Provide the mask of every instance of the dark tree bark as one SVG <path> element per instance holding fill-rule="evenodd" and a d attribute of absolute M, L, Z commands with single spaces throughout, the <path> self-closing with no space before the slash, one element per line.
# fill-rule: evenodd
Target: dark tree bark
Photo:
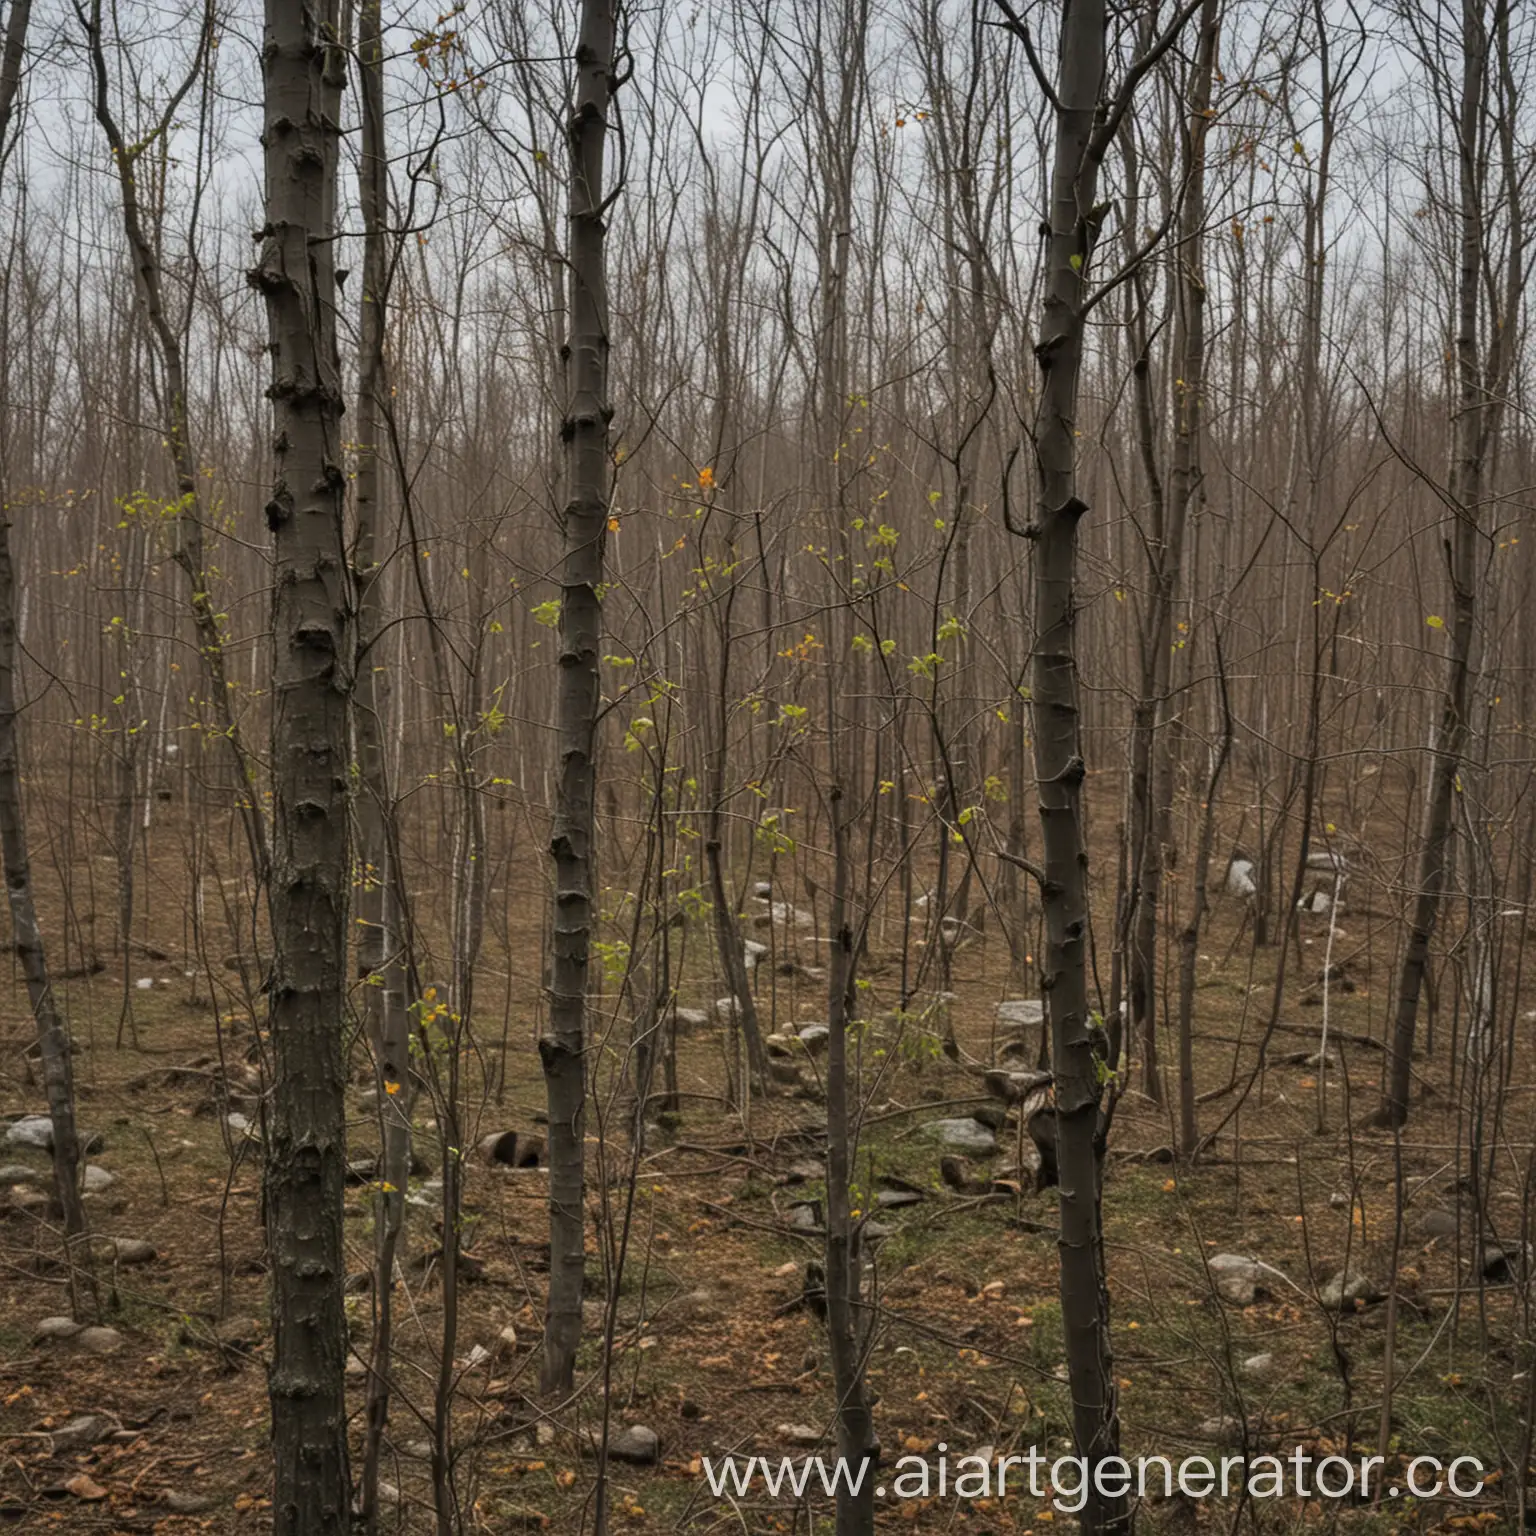
<path fill-rule="evenodd" d="M 0 519 L 0 848 L 12 925 L 13 950 L 25 980 L 34 1019 L 46 1100 L 53 1127 L 52 1152 L 56 1198 L 67 1240 L 83 1232 L 85 1224 L 78 1175 L 79 1152 L 69 1037 L 55 1004 L 42 933 L 35 909 L 20 780 L 16 723 L 15 666 L 16 644 L 16 590 L 7 519 Z"/>
<path fill-rule="evenodd" d="M 52 1153 L 56 1198 L 67 1240 L 81 1234 L 85 1226 L 79 1182 L 79 1152 L 69 1037 L 57 1010 L 33 896 L 19 766 L 15 672 L 17 640 L 15 571 L 10 549 L 10 520 L 0 515 L 0 849 L 12 925 L 13 952 L 24 977 L 33 1014 L 47 1106 L 53 1123 Z M 12 143 L 11 130 L 30 20 L 31 0 L 12 0 L 0 63 L 0 169 L 8 160 Z M 0 472 L 6 483 L 5 506 L 9 507 L 10 447 L 7 421 L 6 439 L 0 447 Z"/>
<path fill-rule="evenodd" d="M 1489 457 L 1500 426 L 1520 328 L 1518 314 L 1526 263 L 1520 180 L 1514 176 L 1511 128 L 1513 83 L 1507 68 L 1498 71 L 1498 89 L 1490 94 L 1490 38 L 1484 0 L 1463 0 L 1461 77 L 1456 124 L 1459 238 L 1454 343 L 1457 396 L 1452 419 L 1453 442 L 1449 494 L 1454 525 L 1446 542 L 1451 605 L 1444 689 L 1435 723 L 1411 920 L 1396 985 L 1393 1019 L 1379 1120 L 1400 1127 L 1407 1119 L 1418 1006 L 1446 882 L 1454 834 L 1454 798 L 1469 735 L 1477 675 L 1478 606 Z M 1505 169 L 1508 230 L 1504 272 L 1488 273 L 1487 224 L 1490 203 L 1488 127 L 1490 115 Z M 1499 309 L 1485 357 L 1480 331 L 1485 290 L 1499 292 Z M 1500 64 L 1506 60 L 1505 7 L 1498 6 L 1495 36 Z"/>
<path fill-rule="evenodd" d="M 1034 429 L 1037 485 L 1036 523 L 1024 531 L 1035 541 L 1034 579 L 1035 639 L 1032 676 L 1034 756 L 1042 831 L 1041 897 L 1044 934 L 1041 985 L 1050 1027 L 1060 1204 L 1060 1286 L 1076 1449 L 1089 1467 L 1089 1496 L 1080 1521 L 1087 1536 L 1129 1529 L 1129 1500 L 1102 1494 L 1093 1473 L 1098 1463 L 1120 1453 L 1101 1218 L 1101 1161 L 1108 1120 L 1103 1104 L 1106 1079 L 1118 1064 L 1118 1021 L 1109 1033 L 1089 1008 L 1088 979 L 1090 941 L 1076 635 L 1078 527 L 1088 508 L 1077 489 L 1076 430 L 1078 389 L 1093 250 L 1106 209 L 1095 204 L 1100 168 L 1140 82 L 1170 46 L 1202 0 L 1188 0 L 1166 32 L 1140 50 L 1114 97 L 1104 98 L 1107 14 L 1104 0 L 1074 0 L 1063 14 L 1057 81 L 1052 96 L 1054 139 L 1042 315 L 1036 353 L 1041 375 Z M 1024 23 L 1005 5 L 1009 25 L 1035 57 Z"/>
<path fill-rule="evenodd" d="M 595 737 L 600 696 L 598 671 L 609 471 L 608 314 L 604 245 L 604 155 L 608 110 L 614 86 L 615 12 L 614 0 L 582 0 L 577 47 L 575 95 L 567 129 L 571 181 L 568 223 L 570 320 L 564 355 L 568 398 L 561 428 L 566 468 L 558 704 L 560 770 L 550 848 L 555 863 L 554 932 L 548 1027 L 539 1047 L 546 1084 L 549 1125 L 551 1266 L 541 1383 L 545 1393 L 571 1390 L 580 1332 L 584 1265 L 584 1139 L 586 1019 L 591 935 L 595 817 Z"/>
<path fill-rule="evenodd" d="M 350 877 L 348 766 L 353 597 L 344 534 L 343 406 L 336 346 L 334 263 L 339 125 L 345 62 L 334 1 L 267 0 L 264 35 L 266 216 L 260 259 L 250 278 L 266 299 L 272 365 L 274 477 L 266 513 L 273 538 L 272 875 L 269 900 L 273 948 L 269 1022 L 276 1074 L 266 1140 L 266 1222 L 271 1263 L 274 1346 L 269 1376 L 275 1467 L 273 1518 L 277 1536 L 325 1536 L 349 1530 L 351 1497 L 343 1375 L 347 1336 L 343 1306 L 344 1074 L 343 1042 Z"/>
<path fill-rule="evenodd" d="M 386 234 L 388 183 L 384 117 L 382 28 L 380 0 L 363 0 L 358 10 L 357 79 L 361 124 L 358 194 L 363 231 L 362 281 L 358 321 L 358 374 L 354 567 L 359 616 L 353 714 L 360 789 L 357 804 L 357 973 L 363 984 L 364 1022 L 374 1063 L 382 1146 L 375 1203 L 374 1322 L 367 1393 L 365 1447 L 358 1502 L 362 1526 L 370 1536 L 377 1530 L 380 1457 L 391 1405 L 394 1275 L 405 1218 L 405 1195 L 411 1163 L 411 1106 L 414 1100 L 395 853 L 391 838 L 394 809 L 384 745 L 391 690 L 381 648 L 386 621 L 377 548 L 380 516 L 380 443 L 386 383 L 384 342 L 389 280 Z"/>

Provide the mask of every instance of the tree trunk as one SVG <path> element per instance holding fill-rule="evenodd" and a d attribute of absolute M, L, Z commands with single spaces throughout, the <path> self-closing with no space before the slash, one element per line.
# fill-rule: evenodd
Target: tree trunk
<path fill-rule="evenodd" d="M 52 1150 L 56 1197 L 67 1241 L 85 1231 L 78 1174 L 79 1153 L 69 1037 L 55 1005 L 42 934 L 34 904 L 22 798 L 17 745 L 15 679 L 16 633 L 15 574 L 10 548 L 10 522 L 0 518 L 0 847 L 12 924 L 13 949 L 25 980 L 34 1019 L 47 1105 L 53 1127 Z"/>
<path fill-rule="evenodd" d="M 343 1371 L 348 1336 L 343 1308 L 343 1192 L 346 1161 L 343 1044 L 350 875 L 348 783 L 352 597 L 345 539 L 340 377 L 336 348 L 334 247 L 341 92 L 345 71 L 334 1 L 267 0 L 264 38 L 266 219 L 259 262 L 250 279 L 265 297 L 271 347 L 274 420 L 274 487 L 265 512 L 273 536 L 272 877 L 269 897 L 273 952 L 269 1015 L 276 1079 L 267 1131 L 266 1216 L 271 1267 L 274 1346 L 269 1376 L 275 1467 L 273 1519 L 276 1536 L 325 1536 L 349 1530 L 351 1497 Z"/>
<path fill-rule="evenodd" d="M 565 354 L 567 402 L 561 429 L 566 471 L 558 700 L 560 773 L 550 849 L 555 863 L 554 932 L 548 1028 L 539 1045 L 548 1101 L 551 1264 L 541 1383 L 544 1392 L 570 1391 L 580 1333 L 584 1264 L 584 1177 L 585 1035 L 591 929 L 595 811 L 595 736 L 599 703 L 599 651 L 609 470 L 608 325 L 604 239 L 604 148 L 614 68 L 615 8 L 611 0 L 582 0 L 576 56 L 576 94 L 567 129 L 571 181 L 569 210 L 570 320 Z"/>
<path fill-rule="evenodd" d="M 1507 375 L 1500 365 L 1513 351 L 1508 343 L 1495 344 L 1493 366 L 1484 371 L 1479 335 L 1480 299 L 1485 276 L 1484 177 L 1481 124 L 1487 110 L 1488 36 L 1481 0 L 1463 0 L 1462 67 L 1458 127 L 1460 237 L 1454 346 L 1458 387 L 1454 419 L 1450 494 L 1455 525 L 1447 546 L 1451 594 L 1450 649 L 1445 661 L 1445 684 L 1433 737 L 1412 915 L 1397 982 L 1380 1120 L 1400 1127 L 1407 1119 L 1418 1004 L 1445 885 L 1454 831 L 1454 796 L 1467 741 L 1475 683 L 1479 575 L 1487 453 L 1500 419 Z M 1505 335 L 1518 334 L 1517 313 L 1502 316 Z M 1515 269 L 1523 267 L 1522 241 L 1510 239 Z M 1510 206 L 1512 236 L 1518 231 L 1519 197 Z"/>
<path fill-rule="evenodd" d="M 1093 206 L 1102 152 L 1094 133 L 1105 63 L 1105 0 L 1073 0 L 1062 24 L 1045 286 L 1037 357 L 1042 374 L 1035 428 L 1038 498 L 1034 584 L 1036 638 L 1033 665 L 1034 756 L 1042 826 L 1043 990 L 1050 1025 L 1055 1083 L 1060 1206 L 1060 1285 L 1076 1448 L 1090 1468 L 1119 1452 L 1119 1434 L 1099 1217 L 1099 1126 L 1104 1036 L 1089 1011 L 1087 865 L 1081 797 L 1084 778 L 1076 668 L 1076 568 L 1079 521 L 1089 508 L 1077 495 L 1075 433 L 1087 273 L 1098 224 Z M 1125 1529 L 1130 1515 L 1125 1497 L 1105 1497 L 1093 1485 L 1080 1524 L 1092 1536 Z"/>
<path fill-rule="evenodd" d="M 358 190 L 363 239 L 355 490 L 356 525 L 354 565 L 359 614 L 353 719 L 361 790 L 357 804 L 357 973 L 363 984 L 364 1021 L 373 1057 L 381 1127 L 381 1153 L 375 1206 L 374 1323 L 367 1394 L 365 1453 L 358 1500 L 363 1526 L 370 1536 L 378 1529 L 379 1464 L 390 1408 L 394 1273 L 406 1213 L 405 1196 L 411 1162 L 411 1115 L 415 1078 L 410 1065 L 410 1022 L 406 1006 L 395 860 L 390 834 L 394 810 L 383 738 L 391 692 L 382 652 L 385 618 L 379 558 L 381 404 L 385 385 L 384 343 L 388 277 L 385 227 L 388 187 L 384 122 L 381 11 L 379 0 L 364 0 L 359 9 L 357 74 L 361 124 Z"/>

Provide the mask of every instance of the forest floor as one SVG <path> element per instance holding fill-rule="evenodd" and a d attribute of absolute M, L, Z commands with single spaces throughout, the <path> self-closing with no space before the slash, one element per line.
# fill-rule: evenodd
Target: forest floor
<path fill-rule="evenodd" d="M 1412 1456 L 1475 1456 L 1500 1471 L 1475 1499 L 1359 1501 L 1150 1498 L 1141 1509 L 1143 1530 L 1330 1529 L 1367 1533 L 1510 1529 L 1530 1383 L 1531 1292 L 1477 1263 L 1478 1235 L 1458 1194 L 1467 1135 L 1443 1043 L 1419 1065 L 1418 1101 L 1402 1143 L 1366 1124 L 1379 1090 L 1392 926 L 1383 913 L 1341 916 L 1347 982 L 1329 988 L 1332 1065 L 1317 1066 L 1324 920 L 1307 917 L 1265 1069 L 1250 1085 L 1279 951 L 1236 943 L 1239 908 L 1218 900 L 1199 961 L 1197 1081 L 1204 1092 L 1238 1084 L 1200 1106 L 1202 1130 L 1221 1132 L 1194 1167 L 1171 1164 L 1169 1111 L 1128 1090 L 1113 1125 L 1105 1198 L 1116 1370 L 1126 1451 L 1174 1457 L 1257 1451 L 1362 1454 L 1376 1449 L 1389 1307 L 1377 1298 L 1330 1308 L 1322 1288 L 1347 1265 L 1384 1288 L 1399 1248 L 1390 1472 Z M 182 893 L 150 914 L 154 948 L 59 985 L 76 1036 L 81 1126 L 103 1140 L 88 1160 L 112 1179 L 89 1197 L 94 1231 L 153 1245 L 147 1262 L 97 1262 L 94 1295 L 70 1286 L 37 1203 L 45 1154 L 5 1147 L 0 1162 L 34 1169 L 33 1180 L 0 1188 L 0 1528 L 77 1532 L 255 1532 L 271 1528 L 264 1363 L 269 1343 L 260 1212 L 259 1108 L 241 1074 L 261 998 L 220 962 L 187 956 Z M 654 1465 L 610 1464 L 614 1529 L 760 1532 L 829 1530 L 825 1500 L 711 1495 L 701 1463 L 728 1454 L 831 1455 L 834 1404 L 823 1326 L 799 1298 L 821 1240 L 794 1227 L 794 1203 L 819 1198 L 821 1105 L 786 1092 L 754 1107 L 751 1139 L 722 1099 L 723 1047 L 708 1028 L 680 1044 L 681 1115 L 652 1137 L 634 1180 L 615 1050 L 598 1052 L 599 1108 L 592 1121 L 590 1292 L 581 1396 L 546 1419 L 536 1409 L 536 1363 L 547 1256 L 542 1172 L 469 1163 L 466 1241 L 473 1272 L 459 1294 L 455 1436 L 464 1530 L 589 1529 L 609 1246 L 628 1228 L 608 1392 L 614 1430 L 643 1424 L 660 1437 Z M 864 1202 L 905 1184 L 921 1198 L 877 1213 L 888 1234 L 872 1246 L 879 1320 L 868 1362 L 885 1456 L 1066 1450 L 1070 1431 L 1051 1191 L 972 1196 L 944 1187 L 929 1123 L 987 1103 L 976 1078 L 938 1052 L 934 1033 L 888 1020 L 902 985 L 889 933 L 875 932 L 860 1042 L 869 1094 L 855 1182 Z M 503 953 L 488 953 L 477 1061 L 503 1087 L 475 1108 L 469 1143 L 492 1131 L 536 1132 L 543 1094 L 534 1043 L 543 894 L 538 885 L 510 895 Z M 443 1300 L 436 1266 L 411 1263 L 399 1289 L 400 1382 L 386 1456 L 387 1530 L 433 1532 L 428 1440 Z M 1072 1530 L 1049 1497 L 960 1498 L 883 1500 L 880 1528 L 974 1533 Z M 964 1052 L 991 1060 L 1000 999 L 1019 996 L 1001 938 L 986 932 L 955 954 L 949 1021 Z M 1522 1242 L 1532 1145 L 1531 1076 L 1519 1060 L 1493 1140 L 1490 1217 L 1511 1252 Z M 12 982 L 6 1001 L 0 1108 L 9 1118 L 43 1109 L 22 1057 L 31 1033 L 23 991 Z M 823 987 L 765 975 L 760 999 L 779 1024 L 825 1017 Z M 1222 1300 L 1202 1260 L 1225 1252 L 1267 1263 L 1251 1302 Z M 349 1268 L 370 1268 L 372 1200 L 362 1183 L 348 1195 Z M 75 1338 L 38 1338 L 40 1320 L 69 1316 L 114 1330 L 100 1355 Z M 372 1299 L 353 1294 L 352 1396 L 361 1405 Z M 971 1173 L 1008 1176 L 1016 1138 L 1007 1128 Z M 352 1121 L 360 1154 L 377 1143 L 360 1080 Z M 428 1209 L 412 1212 L 412 1259 L 433 1246 Z M 423 1157 L 440 1164 L 429 1103 L 417 1107 Z M 683 1002 L 709 1006 L 707 965 Z M 103 1422 L 55 1441 L 56 1430 L 92 1414 Z"/>

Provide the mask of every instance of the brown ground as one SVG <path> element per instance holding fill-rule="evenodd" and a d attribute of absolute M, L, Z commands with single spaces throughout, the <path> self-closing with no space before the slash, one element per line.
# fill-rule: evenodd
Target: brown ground
<path fill-rule="evenodd" d="M 98 1162 L 117 1182 L 91 1202 L 97 1230 L 152 1241 L 153 1263 L 97 1271 L 98 1304 L 70 1295 L 50 1229 L 13 1203 L 0 1227 L 6 1298 L 0 1337 L 0 1523 L 21 1530 L 242 1533 L 269 1529 L 258 1150 L 226 1135 L 220 1111 L 253 1102 L 216 1103 L 217 1059 L 244 1061 L 253 1006 L 219 956 L 188 956 L 183 846 L 161 832 L 146 934 L 165 957 L 130 956 L 131 1031 L 115 1046 L 124 996 L 117 966 L 61 987 L 79 1042 L 81 1124 L 106 1138 Z M 1317 1304 L 1316 1287 L 1351 1257 L 1384 1278 L 1394 1236 L 1392 1138 L 1348 1127 L 1374 1106 L 1382 1055 L 1354 1037 L 1380 1033 L 1392 928 L 1356 908 L 1343 918 L 1353 991 L 1332 997 L 1343 1067 L 1330 1075 L 1326 1133 L 1316 1134 L 1317 1069 L 1296 1058 L 1315 1050 L 1320 1009 L 1300 1002 L 1315 980 L 1327 925 L 1311 918 L 1265 1075 L 1205 1161 L 1181 1171 L 1156 1156 L 1169 1140 L 1167 1114 L 1130 1092 L 1115 1124 L 1107 1197 L 1116 1354 L 1126 1446 L 1175 1456 L 1213 1448 L 1214 1421 L 1242 1410 L 1261 1445 L 1375 1448 L 1387 1308 L 1373 1304 L 1340 1318 Z M 683 1045 L 683 1117 L 644 1157 L 631 1216 L 610 1391 L 615 1422 L 649 1424 L 663 1439 L 660 1467 L 611 1469 L 615 1529 L 810 1531 L 804 1507 L 711 1499 L 697 1460 L 735 1450 L 798 1455 L 779 1426 L 826 1427 L 834 1409 L 821 1324 L 795 1301 L 817 1243 L 789 1231 L 790 1203 L 820 1191 L 793 1171 L 817 1150 L 818 1103 L 786 1095 L 756 1110 L 752 1143 L 720 1101 L 721 1046 L 709 1035 Z M 939 1187 L 935 1146 L 916 1132 L 942 1102 L 976 1103 L 976 1080 L 940 1057 L 916 1027 L 876 1022 L 862 1040 L 868 1077 L 880 1066 L 856 1177 L 866 1197 L 889 1174 L 930 1191 L 877 1251 L 883 1324 L 870 1363 L 882 1443 L 891 1453 L 1062 1445 L 1068 1426 L 1053 1238 L 1051 1196 L 966 1200 Z M 1452 1201 L 1465 1140 L 1442 1041 L 1421 1075 L 1442 1092 L 1418 1105 L 1401 1151 L 1409 1205 L 1402 1249 L 1394 1429 L 1403 1454 L 1475 1454 L 1505 1470 L 1480 1501 L 1366 1508 L 1284 1501 L 1256 1511 L 1259 1530 L 1335 1522 L 1350 1531 L 1506 1528 L 1532 1351 L 1522 1292 L 1469 1280 L 1470 1238 L 1426 1240 L 1423 1212 Z M 483 1273 L 463 1289 L 456 1358 L 514 1325 L 517 1348 L 463 1373 L 456 1424 L 465 1529 L 575 1531 L 590 1514 L 592 1463 L 580 1446 L 602 1403 L 599 1382 L 541 1433 L 531 1426 L 545 1249 L 541 1175 L 472 1165 L 470 1254 Z M 508 933 L 488 946 L 479 1041 L 494 1070 L 508 1024 L 505 1101 L 477 1109 L 474 1130 L 533 1129 L 542 1094 L 532 1042 L 543 915 L 542 872 L 530 859 L 527 884 L 506 901 Z M 1276 951 L 1229 953 L 1238 912 L 1219 902 L 1201 961 L 1199 1081 L 1208 1090 L 1230 1079 L 1240 1031 L 1244 1078 L 1265 1013 Z M 427 1464 L 416 1456 L 442 1322 L 441 1287 L 431 1272 L 401 1289 L 400 1340 L 407 1361 L 386 1477 L 402 1491 L 399 1530 L 433 1531 Z M 978 1533 L 1071 1530 L 1044 1502 L 1017 1495 L 1000 1504 L 936 1498 L 882 1507 L 881 1527 Z M 984 1056 L 1009 967 L 995 932 L 959 953 L 952 1020 L 963 1047 Z M 1532 1141 L 1524 1046 L 1499 1133 L 1492 1212 L 1500 1233 L 1517 1243 Z M 593 1219 L 623 1223 L 629 1148 L 609 1054 L 597 1067 L 613 1132 L 594 1142 Z M 1289 1276 L 1245 1310 L 1215 1301 L 1198 1256 L 1221 1251 L 1255 1254 Z M 41 1110 L 21 1059 L 31 1032 L 23 993 L 9 989 L 1 1110 Z M 121 1331 L 122 1350 L 102 1359 L 33 1336 L 39 1319 L 72 1312 Z M 1172 1500 L 1147 1507 L 1149 1529 L 1233 1529 L 1237 1504 Z M 87 1450 L 51 1456 L 48 1431 L 79 1414 L 114 1414 L 123 1431 Z M 867 1015 L 883 1020 L 899 989 L 888 937 L 874 954 Z M 369 1267 L 369 1200 L 363 1187 L 349 1193 L 353 1269 Z M 824 1015 L 815 986 L 779 980 L 780 1019 Z M 593 1236 L 591 1333 L 601 1326 L 605 1260 Z M 370 1298 L 353 1297 L 355 1346 L 366 1350 Z M 1275 1356 L 1269 1375 L 1246 1375 L 1237 1364 L 1262 1351 Z M 1231 1094 L 1201 1107 L 1208 1129 L 1236 1102 Z M 0 1149 L 0 1161 L 45 1166 L 40 1154 Z M 412 1253 L 423 1250 L 430 1213 L 416 1213 Z M 370 1116 L 357 1110 L 358 1148 L 372 1145 Z M 421 1149 L 438 1166 L 434 1133 L 423 1127 Z M 685 1001 L 708 1002 L 707 979 Z"/>

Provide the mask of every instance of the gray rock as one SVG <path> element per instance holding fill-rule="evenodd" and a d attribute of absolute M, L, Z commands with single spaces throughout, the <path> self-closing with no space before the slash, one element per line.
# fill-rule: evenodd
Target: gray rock
<path fill-rule="evenodd" d="M 806 1232 L 818 1232 L 822 1230 L 822 1214 L 820 1201 L 807 1201 L 795 1204 L 791 1209 L 791 1226 L 794 1230 Z"/>
<path fill-rule="evenodd" d="M 1242 1419 L 1232 1415 L 1221 1415 L 1204 1420 L 1196 1431 L 1201 1438 L 1223 1445 L 1240 1446 L 1245 1438 L 1245 1425 Z"/>
<path fill-rule="evenodd" d="M 1000 1026 L 1018 1028 L 1038 1026 L 1043 1023 L 1043 1001 L 1031 999 L 1021 1000 L 1016 999 L 999 1002 L 996 1009 L 997 1020 Z"/>
<path fill-rule="evenodd" d="M 214 1500 L 207 1496 L 175 1490 L 171 1490 L 164 1494 L 162 1501 L 167 1509 L 173 1513 L 190 1515 L 203 1513 L 214 1507 Z"/>
<path fill-rule="evenodd" d="M 34 1331 L 34 1337 L 38 1339 L 73 1339 L 81 1333 L 84 1326 L 71 1318 L 63 1316 L 52 1316 L 41 1320 Z"/>
<path fill-rule="evenodd" d="M 51 1118 L 46 1116 L 28 1116 L 12 1124 L 6 1131 L 6 1144 L 15 1147 L 22 1147 L 51 1152 L 53 1142 L 53 1130 Z"/>
<path fill-rule="evenodd" d="M 813 1022 L 800 1025 L 797 1031 L 798 1042 L 812 1055 L 818 1054 L 826 1049 L 830 1036 L 830 1027 L 825 1023 Z"/>
<path fill-rule="evenodd" d="M 1236 1305 L 1245 1307 L 1253 1304 L 1261 1272 L 1258 1262 L 1252 1258 L 1226 1253 L 1213 1255 L 1206 1264 L 1218 1293 L 1224 1300 Z"/>
<path fill-rule="evenodd" d="M 25 1165 L 13 1164 L 0 1166 L 0 1188 L 33 1182 L 40 1177 L 38 1171 Z"/>
<path fill-rule="evenodd" d="M 971 1155 L 990 1155 L 997 1150 L 996 1137 L 990 1129 L 973 1118 L 951 1118 L 930 1122 L 924 1129 L 924 1133 L 937 1138 L 944 1147 Z"/>
<path fill-rule="evenodd" d="M 776 1427 L 776 1435 L 782 1442 L 799 1447 L 813 1447 L 819 1445 L 823 1437 L 821 1432 L 814 1427 L 802 1424 L 782 1424 Z"/>
<path fill-rule="evenodd" d="M 923 1202 L 924 1196 L 920 1191 L 910 1190 L 883 1190 L 876 1196 L 877 1203 L 880 1207 L 888 1209 L 900 1209 Z"/>
<path fill-rule="evenodd" d="M 1419 1222 L 1419 1229 L 1426 1239 L 1454 1239 L 1459 1229 L 1459 1221 L 1454 1213 L 1441 1209 L 1431 1209 L 1424 1212 Z"/>
<path fill-rule="evenodd" d="M 106 1240 L 112 1245 L 112 1256 L 119 1265 L 135 1265 L 153 1262 L 157 1257 L 157 1251 L 153 1244 L 145 1240 L 133 1238 L 110 1238 Z"/>
<path fill-rule="evenodd" d="M 1368 1304 L 1382 1300 L 1385 1293 L 1361 1271 L 1352 1268 L 1336 1273 L 1320 1290 L 1319 1297 L 1324 1306 L 1333 1310 L 1343 1310 L 1359 1304 Z"/>
<path fill-rule="evenodd" d="M 86 1193 L 99 1193 L 111 1187 L 116 1181 L 115 1176 L 105 1169 L 95 1164 L 87 1164 L 83 1173 L 83 1186 Z"/>
<path fill-rule="evenodd" d="M 1266 1352 L 1250 1356 L 1242 1362 L 1242 1369 L 1247 1375 L 1262 1376 L 1269 1374 L 1273 1367 L 1275 1357 L 1270 1353 Z"/>
<path fill-rule="evenodd" d="M 104 1415 L 83 1415 L 72 1419 L 51 1434 L 52 1455 L 68 1454 L 91 1447 L 115 1432 L 120 1427 L 116 1421 Z"/>
<path fill-rule="evenodd" d="M 116 1330 L 108 1327 L 93 1326 L 85 1328 L 75 1336 L 75 1343 L 87 1352 L 96 1355 L 111 1355 L 122 1347 L 123 1338 Z"/>
<path fill-rule="evenodd" d="M 51 1151 L 53 1146 L 53 1127 L 51 1116 L 25 1116 L 8 1127 L 5 1138 L 7 1145 L 43 1151 Z M 78 1136 L 81 1152 L 88 1154 L 100 1151 L 104 1143 L 99 1133 L 82 1133 Z"/>
<path fill-rule="evenodd" d="M 690 1008 L 677 1008 L 674 1013 L 677 1028 L 684 1032 L 705 1028 L 710 1023 L 710 1016 L 705 1010 Z"/>
<path fill-rule="evenodd" d="M 635 1465 L 654 1465 L 660 1458 L 661 1438 L 648 1425 L 629 1425 L 608 1440 L 608 1454 L 613 1459 Z"/>

